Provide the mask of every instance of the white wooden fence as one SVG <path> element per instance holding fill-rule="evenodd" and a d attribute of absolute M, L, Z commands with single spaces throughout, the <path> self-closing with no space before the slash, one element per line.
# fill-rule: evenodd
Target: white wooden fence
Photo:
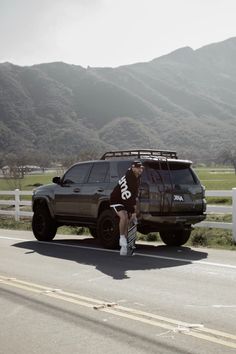
<path fill-rule="evenodd" d="M 232 197 L 232 206 L 208 205 L 207 208 L 207 212 L 220 213 L 224 214 L 228 213 L 232 213 L 232 223 L 220 222 L 216 222 L 204 221 L 195 225 L 195 227 L 204 227 L 215 228 L 232 229 L 233 239 L 236 244 L 236 187 L 231 190 L 210 190 L 206 191 L 206 196 L 223 197 Z M 22 200 L 20 196 L 27 195 L 32 195 L 32 191 L 21 191 L 17 189 L 13 191 L 0 191 L 0 196 L 3 195 L 14 196 L 12 200 L 0 200 L 0 215 L 9 215 L 14 216 L 15 220 L 19 221 L 22 216 L 32 217 L 33 214 L 32 211 L 25 211 L 21 209 L 25 206 L 31 206 L 31 200 Z M 1 206 L 7 206 L 11 207 L 11 210 L 1 209 Z"/>
<path fill-rule="evenodd" d="M 231 189 L 233 190 L 210 190 L 206 191 L 206 196 L 213 197 L 232 197 L 232 204 L 231 206 L 209 205 L 207 207 L 207 213 L 220 213 L 225 214 L 232 213 L 232 223 L 222 222 L 216 222 L 204 221 L 193 226 L 198 227 L 218 228 L 227 229 L 231 229 L 232 231 L 232 235 L 234 243 L 236 243 L 236 188 Z"/>
<path fill-rule="evenodd" d="M 33 192 L 31 191 L 21 191 L 18 189 L 13 190 L 15 191 L 0 191 L 0 196 L 2 195 L 13 196 L 14 199 L 10 200 L 0 200 L 0 211 L 0 215 L 9 215 L 14 216 L 16 221 L 19 221 L 21 216 L 33 217 L 31 216 L 33 215 L 32 211 L 26 211 L 22 210 L 22 207 L 26 206 L 30 206 L 30 208 L 32 204 L 31 200 L 23 200 L 22 201 L 21 196 L 25 195 L 29 195 L 32 196 Z M 2 209 L 1 207 L 4 206 L 8 206 L 8 209 Z"/>

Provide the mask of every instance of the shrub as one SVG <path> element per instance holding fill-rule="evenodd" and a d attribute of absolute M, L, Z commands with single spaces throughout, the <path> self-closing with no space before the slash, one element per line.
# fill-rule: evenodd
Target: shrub
<path fill-rule="evenodd" d="M 206 234 L 201 231 L 201 229 L 197 229 L 199 230 L 194 230 L 191 235 L 189 243 L 194 246 L 201 246 L 206 247 L 208 244 L 208 240 Z"/>
<path fill-rule="evenodd" d="M 158 233 L 156 232 L 154 233 L 150 233 L 146 235 L 145 235 L 138 233 L 137 239 L 139 240 L 152 242 L 159 241 L 160 241 L 160 238 Z"/>

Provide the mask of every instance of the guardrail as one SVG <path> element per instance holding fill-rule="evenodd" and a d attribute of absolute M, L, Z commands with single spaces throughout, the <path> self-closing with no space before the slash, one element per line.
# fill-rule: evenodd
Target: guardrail
<path fill-rule="evenodd" d="M 232 206 L 228 206 L 210 205 L 207 206 L 207 212 L 224 213 L 232 213 L 232 223 L 220 222 L 216 222 L 204 221 L 195 225 L 195 227 L 219 228 L 226 229 L 231 229 L 233 237 L 234 242 L 236 243 L 236 187 L 231 190 L 206 190 L 206 196 L 222 197 L 232 197 Z M 21 191 L 17 189 L 13 191 L 0 191 L 0 195 L 13 195 L 15 200 L 0 200 L 0 205 L 8 205 L 10 207 L 14 208 L 10 210 L 0 209 L 0 215 L 9 215 L 14 216 L 16 221 L 19 221 L 22 216 L 32 217 L 33 213 L 30 211 L 24 211 L 20 209 L 25 206 L 31 206 L 31 201 L 23 200 L 22 201 L 20 197 L 24 195 L 31 195 L 34 193 L 31 191 Z"/>

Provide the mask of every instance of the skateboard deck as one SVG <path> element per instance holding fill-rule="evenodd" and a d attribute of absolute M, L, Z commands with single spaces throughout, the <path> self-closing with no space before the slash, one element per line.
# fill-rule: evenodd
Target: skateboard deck
<path fill-rule="evenodd" d="M 136 247 L 135 246 L 135 245 L 137 230 L 137 225 L 133 225 L 133 226 L 129 228 L 128 232 L 127 243 L 127 255 L 131 256 L 131 254 L 132 256 Z"/>

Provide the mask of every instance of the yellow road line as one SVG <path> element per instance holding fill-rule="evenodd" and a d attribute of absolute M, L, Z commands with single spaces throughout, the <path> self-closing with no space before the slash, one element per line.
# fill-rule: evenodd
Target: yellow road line
<path fill-rule="evenodd" d="M 231 342 L 224 340 L 221 339 L 213 336 L 210 336 L 210 333 L 207 335 L 201 333 L 195 332 L 187 332 L 184 334 L 191 336 L 201 339 L 203 339 L 214 343 L 223 345 L 224 346 L 232 348 L 236 348 L 236 343 Z"/>
<path fill-rule="evenodd" d="M 119 309 L 137 314 L 138 315 L 145 316 L 163 321 L 166 321 L 173 324 L 187 328 L 194 328 L 198 330 L 199 331 L 210 333 L 219 336 L 225 337 L 236 341 L 236 335 L 231 334 L 211 329 L 207 328 L 192 324 L 180 321 L 154 314 L 142 311 L 121 306 L 118 305 L 116 308 Z"/>
<path fill-rule="evenodd" d="M 122 306 L 112 303 L 108 303 L 100 300 L 63 291 L 60 289 L 56 289 L 25 281 L 10 277 L 0 276 L 0 284 L 11 286 L 27 291 L 33 292 L 45 296 L 72 303 L 78 305 L 105 312 L 118 316 L 165 329 L 172 331 L 176 333 L 183 334 L 232 348 L 236 348 L 236 336 L 232 334 L 212 329 L 209 329 L 200 324 L 191 324 L 166 317 Z"/>

